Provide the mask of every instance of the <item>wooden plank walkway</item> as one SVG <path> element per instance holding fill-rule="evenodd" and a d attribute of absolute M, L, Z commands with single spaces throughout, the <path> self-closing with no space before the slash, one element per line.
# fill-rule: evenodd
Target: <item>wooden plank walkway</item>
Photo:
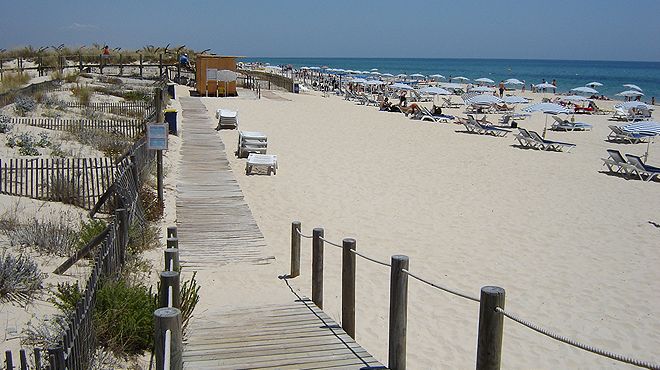
<path fill-rule="evenodd" d="M 232 273 L 239 266 L 245 266 L 246 273 L 274 266 L 267 263 L 274 258 L 264 255 L 265 242 L 230 168 L 225 152 L 224 145 L 214 130 L 216 125 L 199 98 L 180 98 L 182 110 L 181 180 L 177 186 L 177 221 L 181 263 L 185 271 L 198 271 L 210 286 L 204 285 L 201 297 L 217 289 L 213 284 L 221 284 L 225 292 L 240 294 L 243 282 L 232 279 L 219 281 L 215 279 L 232 264 Z M 385 369 L 352 339 L 329 317 L 309 300 L 299 296 L 288 286 L 292 296 L 289 303 L 272 304 L 267 293 L 263 295 L 263 304 L 245 307 L 221 307 L 214 305 L 194 316 L 188 326 L 183 353 L 184 369 Z M 280 301 L 287 301 L 285 292 Z M 289 282 L 283 279 L 282 284 Z"/>
<path fill-rule="evenodd" d="M 185 247 L 181 253 L 181 262 L 184 267 L 196 270 L 208 268 L 215 268 L 219 265 L 238 262 L 267 263 L 274 258 L 262 254 L 266 244 L 239 187 L 226 157 L 224 144 L 215 133 L 214 129 L 217 123 L 213 121 L 204 105 L 196 98 L 182 98 L 181 102 L 185 124 L 181 152 L 182 158 L 180 180 L 177 186 L 177 223 L 179 240 Z"/>

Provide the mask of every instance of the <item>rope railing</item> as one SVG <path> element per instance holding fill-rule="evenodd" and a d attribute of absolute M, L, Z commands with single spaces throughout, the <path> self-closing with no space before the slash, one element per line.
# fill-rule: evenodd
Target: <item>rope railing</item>
<path fill-rule="evenodd" d="M 291 277 L 299 276 L 300 269 L 300 237 L 312 239 L 312 301 L 322 310 L 323 298 L 323 242 L 342 249 L 342 277 L 341 312 L 342 326 L 348 335 L 355 339 L 355 255 L 391 269 L 390 283 L 389 361 L 388 366 L 393 369 L 405 368 L 406 352 L 405 348 L 407 320 L 407 301 L 408 277 L 439 290 L 480 304 L 476 370 L 492 369 L 494 364 L 500 364 L 503 332 L 503 322 L 505 317 L 539 333 L 566 344 L 613 360 L 648 369 L 660 370 L 660 365 L 611 352 L 588 345 L 550 331 L 504 310 L 505 292 L 503 288 L 492 286 L 481 287 L 481 296 L 479 297 L 440 285 L 411 272 L 408 267 L 408 257 L 403 255 L 393 255 L 390 263 L 383 262 L 356 251 L 356 240 L 348 238 L 343 240 L 343 245 L 326 239 L 322 228 L 314 228 L 312 236 L 306 236 L 300 230 L 300 222 L 294 220 L 292 227 Z"/>
<path fill-rule="evenodd" d="M 655 364 L 648 361 L 639 360 L 631 357 L 615 353 L 589 345 L 581 343 L 576 340 L 560 335 L 538 325 L 524 319 L 513 313 L 506 311 L 500 307 L 496 307 L 495 311 L 517 323 L 539 333 L 561 342 L 586 351 L 615 360 L 640 367 L 656 370 L 660 370 L 660 364 Z"/>
<path fill-rule="evenodd" d="M 437 284 L 431 282 L 412 273 L 406 269 L 401 270 L 406 274 L 415 279 L 430 286 L 443 291 L 465 299 L 467 299 L 476 302 L 480 302 L 480 299 L 473 296 L 467 295 L 469 294 L 459 292 L 459 291 L 444 287 Z"/>

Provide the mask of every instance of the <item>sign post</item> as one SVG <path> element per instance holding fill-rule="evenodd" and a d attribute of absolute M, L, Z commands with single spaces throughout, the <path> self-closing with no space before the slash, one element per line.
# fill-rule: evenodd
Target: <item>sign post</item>
<path fill-rule="evenodd" d="M 147 124 L 147 150 L 157 150 L 157 190 L 159 203 L 164 202 L 163 189 L 163 170 L 162 151 L 168 149 L 168 127 L 166 123 Z"/>

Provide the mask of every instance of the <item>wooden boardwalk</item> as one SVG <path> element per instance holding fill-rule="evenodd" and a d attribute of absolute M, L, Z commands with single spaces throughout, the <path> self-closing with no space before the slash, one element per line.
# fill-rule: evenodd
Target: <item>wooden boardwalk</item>
<path fill-rule="evenodd" d="M 271 304 L 265 294 L 265 303 L 250 307 L 230 308 L 215 306 L 193 317 L 189 325 L 183 353 L 185 369 L 381 369 L 385 368 L 354 341 L 330 318 L 310 301 L 296 295 L 292 289 L 290 303 Z M 214 130 L 216 125 L 199 98 L 180 98 L 182 109 L 182 155 L 180 180 L 177 186 L 177 221 L 181 263 L 186 271 L 198 271 L 206 275 L 213 275 L 229 265 L 239 266 L 243 265 L 266 264 L 274 258 L 264 254 L 265 241 L 244 198 L 227 160 L 224 145 Z M 214 292 L 214 286 L 204 286 L 205 292 Z M 240 292 L 241 286 L 236 286 L 235 291 Z M 224 281 L 225 287 L 232 281 Z"/>

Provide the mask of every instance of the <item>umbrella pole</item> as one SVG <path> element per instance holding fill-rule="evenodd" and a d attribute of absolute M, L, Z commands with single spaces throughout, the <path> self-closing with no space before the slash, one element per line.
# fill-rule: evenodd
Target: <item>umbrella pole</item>
<path fill-rule="evenodd" d="M 547 122 L 547 114 L 545 114 L 545 120 L 543 134 L 542 136 L 544 140 L 546 138 Z"/>
<path fill-rule="evenodd" d="M 652 142 L 654 138 L 652 138 L 648 141 L 647 145 L 647 149 L 646 152 L 644 156 L 644 163 L 647 163 L 648 159 L 649 151 L 651 142 Z"/>

